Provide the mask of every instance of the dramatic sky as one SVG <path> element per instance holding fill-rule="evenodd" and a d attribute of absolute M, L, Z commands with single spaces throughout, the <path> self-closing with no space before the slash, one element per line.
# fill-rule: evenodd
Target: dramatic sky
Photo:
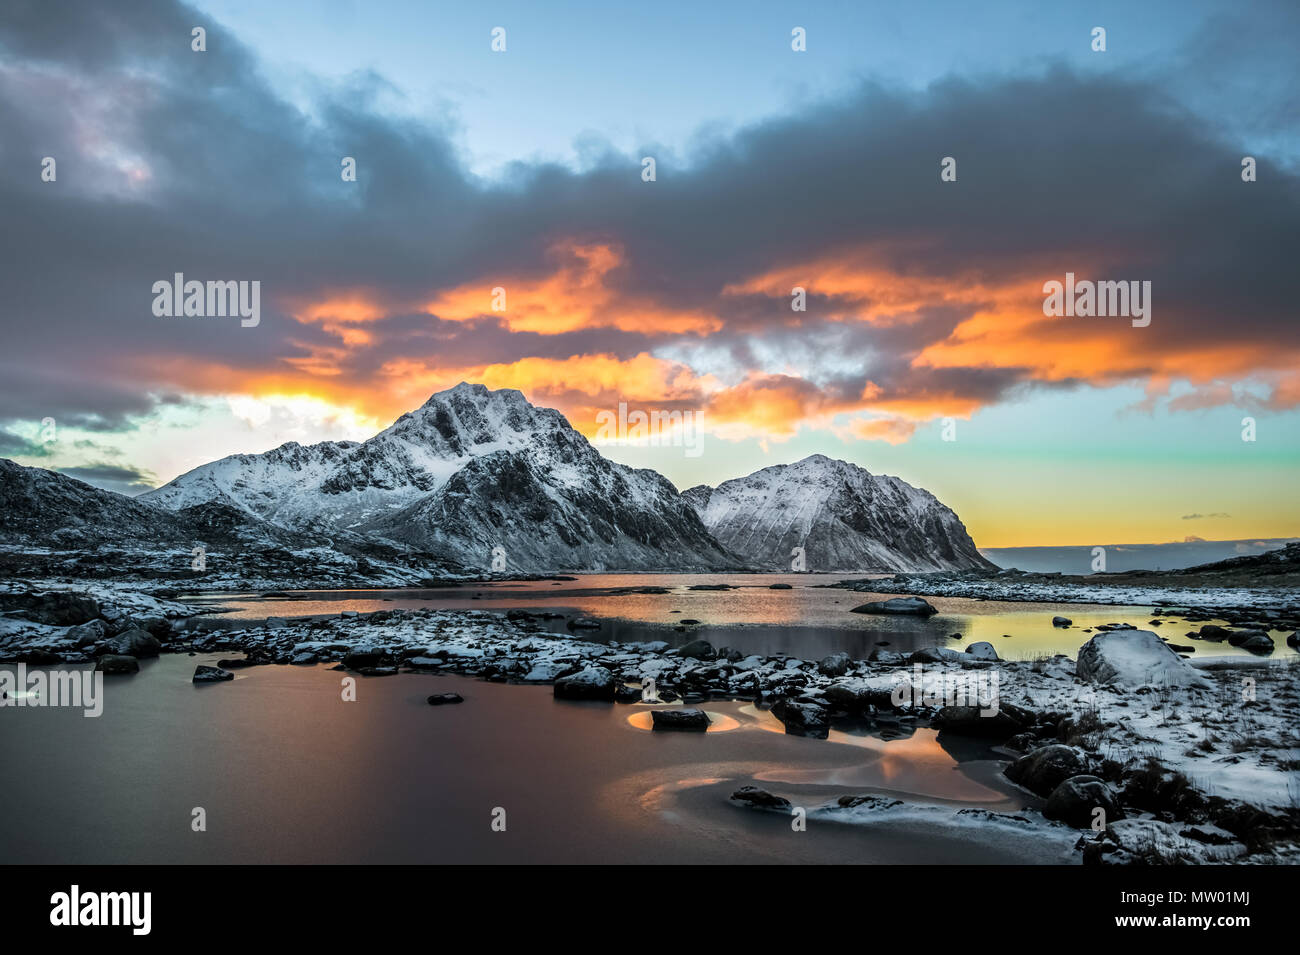
<path fill-rule="evenodd" d="M 1300 6 L 1290 2 L 904 3 L 434 3 L 368 0 L 54 2 L 7 0 L 0 7 L 0 322 L 0 454 L 132 494 L 223 454 L 264 451 L 284 442 L 367 437 L 435 392 L 465 380 L 518 389 L 594 438 L 600 411 L 674 409 L 699 413 L 701 449 L 604 445 L 611 458 L 660 470 L 680 487 L 720 481 L 820 451 L 928 488 L 956 509 L 982 547 L 1281 537 L 1300 534 L 1300 267 Z M 155 317 L 152 286 L 180 271 L 188 279 L 261 281 L 261 320 Z M 1043 315 L 1043 282 L 1078 277 L 1152 282 L 1152 321 Z M 942 158 L 956 158 L 957 181 L 940 181 Z M 1256 158 L 1257 182 L 1242 182 L 1242 157 Z M 791 311 L 793 287 L 807 288 L 807 311 Z M 207 52 L 191 50 L 191 29 L 206 28 Z M 791 50 L 792 28 L 806 29 L 807 52 Z M 342 157 L 356 158 L 356 182 L 341 179 Z M 506 29 L 506 51 L 491 50 L 492 28 Z M 56 181 L 42 181 L 43 157 L 56 159 Z M 492 311 L 493 288 L 506 289 L 506 311 Z M 656 182 L 642 181 L 645 156 L 656 159 Z M 1096 26 L 1106 28 L 1106 52 L 1091 49 Z"/>

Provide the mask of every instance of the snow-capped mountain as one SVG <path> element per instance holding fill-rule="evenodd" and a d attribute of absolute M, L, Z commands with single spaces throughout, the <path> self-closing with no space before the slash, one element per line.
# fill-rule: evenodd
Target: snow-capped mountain
<path fill-rule="evenodd" d="M 791 570 L 796 548 L 803 548 L 807 571 L 893 571 L 916 572 L 994 567 L 978 551 L 958 516 L 931 494 L 894 477 L 874 475 L 856 465 L 817 454 L 792 464 L 769 467 L 711 488 L 702 484 L 683 492 L 715 539 L 747 563 L 769 570 Z"/>
<path fill-rule="evenodd" d="M 739 563 L 715 542 L 669 480 L 649 469 L 635 469 L 607 460 L 555 410 L 535 407 L 517 391 L 462 383 L 433 397 L 366 442 L 327 442 L 306 447 L 291 442 L 265 454 L 234 455 L 200 467 L 139 499 L 171 510 L 217 500 L 284 527 L 306 530 L 349 532 L 391 540 L 438 553 L 472 568 L 532 572 L 564 570 L 717 570 L 735 568 Z"/>

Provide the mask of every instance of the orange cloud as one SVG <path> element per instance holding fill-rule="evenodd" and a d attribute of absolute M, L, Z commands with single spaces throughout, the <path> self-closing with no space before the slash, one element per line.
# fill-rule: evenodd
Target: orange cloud
<path fill-rule="evenodd" d="M 705 310 L 684 310 L 666 307 L 643 297 L 625 295 L 607 285 L 609 275 L 624 264 L 621 250 L 611 245 L 562 243 L 553 246 L 549 255 L 559 263 L 553 273 L 539 277 L 516 275 L 464 284 L 441 293 L 421 307 L 426 311 L 448 321 L 466 321 L 491 316 L 503 321 L 510 330 L 551 335 L 598 327 L 616 328 L 623 331 L 668 334 L 708 334 L 722 329 L 722 320 Z M 505 289 L 505 309 L 493 311 L 493 288 Z"/>

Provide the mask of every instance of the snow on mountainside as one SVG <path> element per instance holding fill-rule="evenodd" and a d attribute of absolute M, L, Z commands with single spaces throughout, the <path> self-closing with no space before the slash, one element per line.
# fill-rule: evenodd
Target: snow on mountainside
<path fill-rule="evenodd" d="M 203 501 L 220 501 L 277 524 L 298 529 L 345 530 L 428 549 L 475 568 L 493 569 L 494 554 L 501 556 L 508 571 L 545 572 L 563 569 L 717 570 L 734 568 L 739 563 L 711 538 L 692 509 L 661 474 L 609 462 L 555 410 L 534 407 L 517 391 L 462 383 L 433 397 L 366 442 L 328 442 L 305 447 L 292 442 L 265 454 L 231 456 L 193 470 L 139 499 L 174 510 Z"/>
<path fill-rule="evenodd" d="M 770 570 L 791 570 L 794 548 L 804 548 L 807 571 L 894 571 L 917 572 L 994 567 L 981 556 L 957 515 L 926 491 L 889 476 L 877 476 L 851 463 L 814 455 L 793 464 L 773 466 L 711 488 L 701 485 L 682 492 L 716 539 L 746 562 Z"/>

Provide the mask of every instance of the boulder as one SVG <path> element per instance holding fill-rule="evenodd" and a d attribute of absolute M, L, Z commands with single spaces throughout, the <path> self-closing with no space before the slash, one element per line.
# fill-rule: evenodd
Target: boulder
<path fill-rule="evenodd" d="M 160 641 L 148 631 L 136 628 L 127 630 L 99 645 L 95 651 L 96 655 L 107 653 L 132 656 L 138 658 L 150 658 L 158 656 L 162 648 Z"/>
<path fill-rule="evenodd" d="M 566 625 L 569 630 L 599 630 L 601 626 L 600 622 L 594 619 L 585 617 L 580 617 L 569 621 Z"/>
<path fill-rule="evenodd" d="M 1058 615 L 1052 617 L 1052 625 L 1055 627 L 1068 627 L 1072 625 L 1072 619 Z"/>
<path fill-rule="evenodd" d="M 110 654 L 106 654 L 99 657 L 96 662 L 95 670 L 111 675 L 118 674 L 131 674 L 139 671 L 139 664 L 137 659 L 130 656 Z"/>
<path fill-rule="evenodd" d="M 219 667 L 197 665 L 192 678 L 192 683 L 212 683 L 233 680 L 236 674 Z"/>
<path fill-rule="evenodd" d="M 1005 739 L 1027 730 L 1034 722 L 1034 714 L 1009 704 L 1002 704 L 995 712 L 984 715 L 988 711 L 976 706 L 945 706 L 940 709 L 934 720 L 942 731 L 958 735 L 999 738 Z"/>
<path fill-rule="evenodd" d="M 825 739 L 828 735 L 830 726 L 828 711 L 824 707 L 808 701 L 780 700 L 772 706 L 771 713 L 784 724 L 786 734 Z"/>
<path fill-rule="evenodd" d="M 1296 648 L 1300 648 L 1300 631 L 1294 631 L 1286 637 L 1286 641 L 1287 645 Z"/>
<path fill-rule="evenodd" d="M 657 710 L 652 710 L 652 724 L 654 730 L 679 731 L 694 731 L 701 732 L 706 731 L 710 723 L 709 717 L 704 711 L 697 709 Z"/>
<path fill-rule="evenodd" d="M 903 615 L 929 616 L 939 612 L 923 598 L 913 596 L 892 598 L 882 601 L 869 602 L 852 608 L 850 612 L 868 614 Z"/>
<path fill-rule="evenodd" d="M 1053 744 L 1038 749 L 1008 765 L 1004 771 L 1007 778 L 1040 796 L 1047 797 L 1066 779 L 1085 774 L 1088 768 L 1080 751 L 1064 744 Z"/>
<path fill-rule="evenodd" d="M 824 675 L 834 677 L 843 676 L 847 671 L 851 662 L 847 653 L 841 652 L 827 656 L 817 663 L 818 670 Z"/>
<path fill-rule="evenodd" d="M 997 662 L 999 658 L 995 648 L 990 642 L 982 641 L 970 645 L 965 649 L 965 653 L 974 657 L 979 660 Z"/>
<path fill-rule="evenodd" d="M 1095 810 L 1100 807 L 1104 812 L 1104 822 L 1108 824 L 1124 818 L 1121 808 L 1111 787 L 1097 777 L 1089 775 L 1076 775 L 1061 782 L 1052 792 L 1043 811 L 1046 818 L 1063 822 L 1072 827 L 1081 829 L 1092 828 Z"/>
<path fill-rule="evenodd" d="M 706 640 L 698 639 L 691 641 L 679 648 L 678 654 L 684 657 L 700 659 L 713 659 L 717 656 L 714 647 Z"/>
<path fill-rule="evenodd" d="M 1267 655 L 1273 653 L 1275 649 L 1275 645 L 1272 639 L 1266 632 L 1256 630 L 1254 631 L 1239 631 L 1244 638 L 1239 643 L 1233 644 L 1258 655 Z"/>
<path fill-rule="evenodd" d="M 1117 630 L 1097 634 L 1080 649 L 1076 664 L 1076 676 L 1084 681 L 1102 684 L 1209 687 L 1209 682 L 1153 632 L 1138 630 Z"/>
<path fill-rule="evenodd" d="M 1199 634 L 1200 638 L 1216 642 L 1220 642 L 1230 637 L 1231 631 L 1219 625 L 1203 625 L 1200 629 Z"/>
<path fill-rule="evenodd" d="M 582 671 L 557 679 L 553 685 L 553 696 L 560 699 L 614 701 L 617 683 L 613 674 L 607 669 L 597 666 L 590 666 Z"/>
<path fill-rule="evenodd" d="M 343 656 L 341 662 L 347 669 L 358 670 L 367 667 L 379 666 L 386 658 L 387 654 L 382 651 L 352 651 Z"/>
<path fill-rule="evenodd" d="M 101 611 L 98 602 L 88 596 L 64 591 L 50 591 L 42 594 L 31 593 L 0 596 L 0 608 L 17 611 L 27 619 L 53 626 L 67 627 L 82 624 L 100 617 Z"/>
<path fill-rule="evenodd" d="M 107 636 L 107 631 L 103 621 L 96 619 L 80 625 L 69 627 L 65 637 L 78 648 L 84 648 L 94 646 L 104 641 Z"/>

